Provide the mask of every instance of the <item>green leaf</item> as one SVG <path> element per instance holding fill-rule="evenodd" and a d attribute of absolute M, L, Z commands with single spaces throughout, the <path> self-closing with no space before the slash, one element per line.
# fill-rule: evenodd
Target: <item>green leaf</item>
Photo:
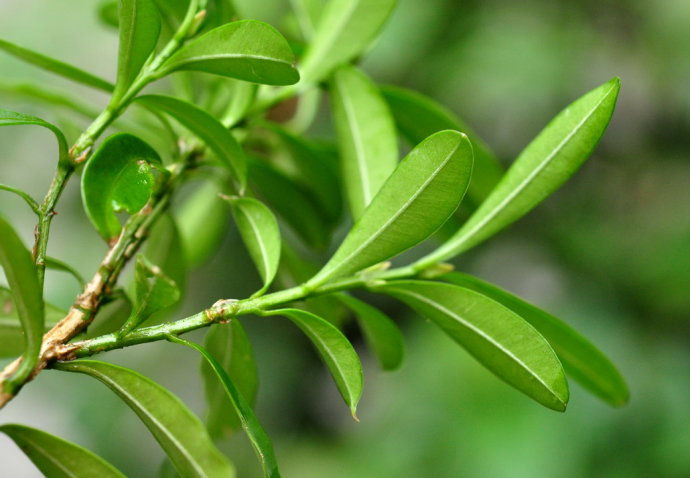
<path fill-rule="evenodd" d="M 38 67 L 79 83 L 105 91 L 110 92 L 114 89 L 114 85 L 107 81 L 71 65 L 19 46 L 4 40 L 0 39 L 0 49 L 7 53 Z"/>
<path fill-rule="evenodd" d="M 18 196 L 23 199 L 36 215 L 40 216 L 40 206 L 29 194 L 22 190 L 5 184 L 0 184 L 0 189 L 14 194 Z"/>
<path fill-rule="evenodd" d="M 45 320 L 42 288 L 39 282 L 36 268 L 32 256 L 12 227 L 4 218 L 0 215 L 0 262 L 10 289 L 16 313 L 21 323 L 25 339 L 25 346 L 23 350 L 23 358 L 15 373 L 5 382 L 5 389 L 0 391 L 12 394 L 20 387 L 33 370 L 39 356 Z"/>
<path fill-rule="evenodd" d="M 90 451 L 77 445 L 40 430 L 16 424 L 0 425 L 0 430 L 10 437 L 45 476 L 53 478 L 125 478 L 125 476 L 110 464 Z"/>
<path fill-rule="evenodd" d="M 547 341 L 528 323 L 509 309 L 489 298 L 472 290 L 450 284 L 409 280 L 391 282 L 383 286 L 374 287 L 374 291 L 390 295 L 406 303 L 424 317 L 432 320 L 454 340 L 462 346 L 481 363 L 500 378 L 544 406 L 559 411 L 564 411 L 569 397 L 568 384 L 561 364 Z"/>
<path fill-rule="evenodd" d="M 187 43 L 161 66 L 159 77 L 178 70 L 195 70 L 262 84 L 275 85 L 288 85 L 296 83 L 299 79 L 299 74 L 294 67 L 294 55 L 284 37 L 273 27 L 265 23 L 254 20 L 243 20 L 220 26 Z"/>
<path fill-rule="evenodd" d="M 7 288 L 0 286 L 0 358 L 15 357 L 21 354 L 25 349 L 25 338 L 22 324 L 13 297 L 12 292 Z M 57 307 L 46 303 L 44 313 L 45 321 L 43 333 L 60 321 L 67 313 Z"/>
<path fill-rule="evenodd" d="M 494 154 L 479 136 L 475 133 L 453 113 L 437 102 L 417 92 L 403 88 L 390 86 L 383 86 L 381 91 L 391 110 L 400 133 L 413 145 L 421 141 L 429 135 L 441 130 L 452 129 L 465 132 L 473 145 L 474 163 L 472 177 L 467 194 L 469 200 L 478 205 L 483 201 L 503 176 L 503 169 Z"/>
<path fill-rule="evenodd" d="M 271 441 L 256 417 L 250 404 L 242 395 L 224 368 L 208 350 L 198 344 L 176 337 L 170 337 L 171 341 L 193 348 L 200 353 L 220 381 L 227 395 L 241 421 L 243 427 L 261 463 L 266 478 L 280 478 L 277 462 Z"/>
<path fill-rule="evenodd" d="M 244 153 L 231 132 L 212 116 L 190 103 L 171 97 L 156 95 L 146 95 L 136 99 L 146 105 L 167 113 L 200 138 L 214 153 L 229 170 L 242 191 L 246 185 L 246 161 Z"/>
<path fill-rule="evenodd" d="M 378 309 L 356 298 L 346 294 L 338 294 L 338 298 L 349 308 L 354 312 L 360 327 L 363 331 L 365 340 L 376 356 L 383 370 L 396 370 L 402 362 L 404 354 L 404 345 L 402 333 L 396 324 L 386 315 Z"/>
<path fill-rule="evenodd" d="M 59 158 L 61 162 L 69 162 L 68 144 L 61 130 L 54 125 L 34 116 L 26 115 L 7 110 L 0 109 L 0 127 L 4 126 L 19 125 L 37 125 L 49 129 L 56 137 L 58 144 Z"/>
<path fill-rule="evenodd" d="M 251 344 L 239 320 L 232 320 L 229 324 L 217 325 L 212 326 L 205 339 L 204 345 L 208 352 L 214 356 L 236 386 L 239 391 L 249 404 L 253 404 L 256 398 L 258 386 L 258 373 Z M 218 380 L 214 371 L 206 361 L 202 361 L 201 369 L 205 387 L 205 394 L 208 405 L 207 427 L 211 436 L 215 439 L 225 437 L 242 425 L 236 409 L 227 406 L 226 390 Z"/>
<path fill-rule="evenodd" d="M 326 6 L 322 14 L 312 39 L 304 55 L 300 69 L 303 85 L 317 82 L 328 76 L 332 70 L 342 64 L 347 63 L 363 53 L 372 42 L 390 15 L 397 2 L 396 0 L 331 0 Z"/>
<path fill-rule="evenodd" d="M 330 84 L 333 113 L 341 158 L 341 168 L 351 212 L 354 220 L 359 219 L 383 184 L 396 168 L 398 160 L 397 136 L 393 120 L 387 106 L 374 83 L 362 72 L 351 66 L 340 67 L 334 74 Z"/>
<path fill-rule="evenodd" d="M 218 181 L 211 180 L 205 182 L 197 189 L 181 204 L 180 208 L 175 214 L 175 221 L 177 222 L 187 263 L 190 268 L 195 268 L 207 262 L 216 252 L 227 230 L 229 215 L 229 205 L 218 196 L 225 191 Z M 198 213 L 204 211 L 203 215 Z"/>
<path fill-rule="evenodd" d="M 112 27 L 117 28 L 119 27 L 118 0 L 106 0 L 99 5 L 98 12 L 99 19 L 104 25 Z"/>
<path fill-rule="evenodd" d="M 173 281 L 181 292 L 185 290 L 188 270 L 185 256 L 182 252 L 183 246 L 176 222 L 170 214 L 164 214 L 157 220 L 148 237 L 144 251 L 144 255 L 161 269 L 163 273 Z M 166 319 L 177 309 L 174 304 L 154 314 L 146 321 L 148 326 L 160 323 Z"/>
<path fill-rule="evenodd" d="M 121 133 L 109 137 L 93 155 L 86 165 L 82 177 L 82 198 L 86 213 L 100 235 L 109 241 L 118 236 L 121 230 L 121 224 L 115 212 L 123 211 L 132 214 L 141 210 L 151 197 L 153 191 L 155 179 L 151 166 L 161 164 L 160 156 L 146 143 L 133 135 Z"/>
<path fill-rule="evenodd" d="M 156 46 L 160 32 L 161 25 L 159 12 L 152 0 L 120 0 L 119 9 L 119 45 L 118 66 L 116 86 L 113 95 L 113 101 L 122 97 L 132 84 Z"/>
<path fill-rule="evenodd" d="M 301 137 L 296 135 L 273 123 L 265 123 L 264 126 L 277 135 L 280 141 L 281 152 L 286 152 L 288 156 L 285 167 L 283 172 L 310 192 L 314 196 L 315 204 L 319 209 L 325 219 L 330 223 L 337 223 L 341 217 L 342 207 L 341 189 L 337 167 L 337 161 L 327 156 L 323 151 L 319 151 L 315 145 Z M 276 155 L 280 152 L 277 150 Z"/>
<path fill-rule="evenodd" d="M 328 227 L 309 193 L 289 178 L 261 160 L 252 159 L 249 163 L 249 176 L 252 182 L 252 186 L 277 214 L 285 220 L 299 237 L 311 246 L 320 249 L 324 249 L 329 241 Z"/>
<path fill-rule="evenodd" d="M 109 300 L 100 306 L 95 320 L 89 326 L 80 338 L 89 339 L 103 335 L 117 332 L 132 314 L 133 306 L 128 297 L 123 290 L 117 290 L 112 296 L 108 298 Z"/>
<path fill-rule="evenodd" d="M 225 127 L 230 128 L 234 126 L 244 118 L 252 105 L 256 96 L 258 85 L 239 80 L 228 79 L 222 78 L 225 80 L 224 89 L 228 91 L 230 97 L 225 106 L 222 118 L 222 123 Z"/>
<path fill-rule="evenodd" d="M 361 397 L 363 381 L 361 364 L 358 355 L 349 341 L 335 326 L 323 319 L 311 313 L 297 309 L 279 309 L 266 312 L 271 315 L 281 315 L 287 317 L 301 329 L 314 345 L 329 370 L 344 401 L 350 408 L 352 414 L 356 419 L 356 407 Z"/>
<path fill-rule="evenodd" d="M 88 360 L 76 360 L 71 362 L 57 363 L 54 367 L 59 370 L 86 374 L 102 382 L 121 398 L 138 416 L 151 432 L 182 476 L 189 477 L 235 477 L 234 468 L 227 459 L 214 445 L 200 420 L 171 392 L 140 374 L 126 368 L 103 362 Z"/>
<path fill-rule="evenodd" d="M 449 273 L 440 278 L 446 281 L 473 290 L 484 295 L 508 308 L 528 322 L 539 331 L 550 344 L 560 359 L 568 375 L 575 379 L 588 390 L 610 404 L 616 406 L 624 405 L 629 400 L 629 390 L 623 378 L 612 362 L 595 346 L 570 326 L 552 315 L 525 301 L 493 285 L 469 275 L 460 273 Z"/>
<path fill-rule="evenodd" d="M 419 267 L 442 261 L 461 253 L 482 242 L 527 213 L 564 183 L 587 159 L 603 134 L 613 113 L 620 86 L 619 78 L 615 78 L 591 91 L 570 105 L 552 120 L 540 134 L 524 149 L 498 185 L 462 227 L 441 247 L 418 262 Z"/>
<path fill-rule="evenodd" d="M 142 323 L 154 314 L 177 303 L 180 299 L 180 291 L 176 283 L 170 278 L 157 266 L 153 264 L 141 254 L 136 259 L 135 272 L 135 283 L 136 299 L 133 313 L 119 332 L 124 335 Z"/>
<path fill-rule="evenodd" d="M 85 286 L 86 282 L 84 278 L 75 268 L 61 260 L 57 259 L 53 257 L 45 257 L 45 264 L 46 268 L 58 271 L 64 272 L 74 277 L 81 287 Z"/>
<path fill-rule="evenodd" d="M 402 160 L 398 167 L 382 187 L 363 215 L 355 224 L 333 256 L 318 274 L 308 282 L 309 286 L 316 287 L 331 279 L 358 271 L 388 259 L 414 246 L 427 238 L 442 225 L 455 210 L 465 194 L 472 170 L 472 149 L 467 137 L 461 133 L 449 130 L 434 134 L 420 144 Z"/>
<path fill-rule="evenodd" d="M 281 236 L 277 221 L 270 209 L 258 200 L 251 198 L 229 197 L 227 199 L 231 205 L 236 224 L 243 241 L 263 281 L 263 287 L 252 296 L 262 295 L 268 288 L 275 277 L 280 260 L 281 244 Z"/>

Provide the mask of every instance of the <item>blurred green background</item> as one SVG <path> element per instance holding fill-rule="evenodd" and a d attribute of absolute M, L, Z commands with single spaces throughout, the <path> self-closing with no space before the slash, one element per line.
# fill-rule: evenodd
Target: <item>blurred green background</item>
<path fill-rule="evenodd" d="M 243 320 L 255 346 L 261 378 L 258 414 L 274 441 L 284 477 L 335 477 L 690 477 L 690 2 L 686 0 L 513 1 L 401 0 L 390 24 L 362 63 L 379 82 L 408 86 L 436 98 L 474 127 L 507 165 L 555 113 L 581 94 L 614 76 L 622 77 L 622 91 L 612 123 L 589 163 L 556 195 L 506 232 L 463 257 L 457 267 L 494 282 L 565 319 L 610 355 L 629 381 L 631 404 L 621 409 L 608 408 L 573 384 L 570 406 L 565 415 L 543 409 L 493 377 L 432 325 L 423 322 L 392 302 L 378 301 L 403 327 L 407 341 L 406 361 L 399 371 L 382 374 L 364 347 L 365 390 L 357 423 L 353 422 L 326 372 L 303 336 L 276 318 Z M 33 425 L 87 446 L 133 477 L 155 476 L 163 453 L 134 415 L 101 385 L 83 377 L 47 371 L 0 414 L 0 421 Z M 100 25 L 93 0 L 1 0 L 0 37 L 113 78 L 117 48 L 116 33 Z M 29 128 L 0 129 L 0 179 L 42 197 L 52 173 L 54 142 L 49 133 Z M 178 393 L 196 412 L 203 413 L 203 397 L 196 356 L 173 345 L 158 343 L 107 354 L 106 359 L 138 369 Z M 251 292 L 257 276 L 238 248 L 237 233 L 230 227 L 221 250 L 210 264 L 192 273 L 189 293 L 180 314 L 196 311 L 220 297 L 241 297 Z M 68 91 L 86 105 L 101 108 L 108 99 L 0 54 L 0 106 L 61 122 L 73 139 L 88 120 L 2 91 L 6 81 L 26 81 Z M 105 249 L 82 213 L 77 182 L 71 183 L 55 223 L 51 251 L 89 276 Z M 238 0 L 246 16 L 281 25 L 290 25 L 288 0 Z M 0 475 L 16 478 L 38 476 L 38 472 L 8 438 L 0 436 Z M 234 459 L 242 477 L 261 476 L 250 447 L 240 435 L 221 445 Z M 2 193 L 0 209 L 30 241 L 34 220 L 19 199 Z M 48 299 L 62 306 L 70 305 L 78 286 L 58 274 L 48 275 Z"/>

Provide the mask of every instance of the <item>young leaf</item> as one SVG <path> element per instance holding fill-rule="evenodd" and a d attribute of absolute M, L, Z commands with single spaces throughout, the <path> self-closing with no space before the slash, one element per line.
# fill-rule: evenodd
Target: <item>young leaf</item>
<path fill-rule="evenodd" d="M 136 99 L 142 103 L 170 115 L 202 140 L 214 153 L 218 158 L 229 170 L 242 191 L 246 185 L 246 161 L 244 153 L 231 132 L 212 116 L 190 103 L 171 97 L 156 95 L 146 95 Z"/>
<path fill-rule="evenodd" d="M 234 218 L 243 241 L 263 281 L 263 286 L 254 296 L 262 295 L 268 288 L 275 277 L 280 260 L 281 244 L 281 237 L 278 224 L 271 210 L 258 200 L 251 198 L 229 197 L 228 200 L 232 207 Z"/>
<path fill-rule="evenodd" d="M 350 408 L 352 415 L 356 418 L 356 408 L 362 393 L 362 368 L 358 355 L 349 341 L 337 328 L 325 320 L 311 313 L 297 309 L 281 309 L 268 311 L 269 315 L 281 315 L 287 317 L 304 332 L 316 348 L 329 370 L 343 399 Z"/>
<path fill-rule="evenodd" d="M 527 213 L 564 183 L 587 159 L 603 134 L 612 115 L 620 88 L 619 78 L 614 78 L 578 99 L 555 117 L 547 126 L 522 152 L 497 186 L 463 226 L 441 247 L 418 262 L 418 267 L 428 266 L 461 253 L 480 243 Z"/>
<path fill-rule="evenodd" d="M 378 292 L 390 295 L 406 303 L 420 314 L 433 321 L 480 362 L 500 378 L 546 407 L 559 411 L 564 411 L 569 397 L 568 384 L 561 364 L 549 344 L 532 326 L 506 307 L 474 291 L 451 284 L 410 280 L 406 281 L 395 281 L 373 289 Z"/>
<path fill-rule="evenodd" d="M 53 478 L 125 478 L 125 476 L 110 464 L 90 451 L 77 445 L 40 430 L 20 425 L 10 424 L 0 426 L 0 430 L 10 437 L 45 476 Z"/>
<path fill-rule="evenodd" d="M 219 194 L 225 192 L 218 181 L 211 180 L 206 182 L 196 190 L 181 204 L 180 208 L 175 214 L 175 220 L 178 225 L 184 252 L 187 263 L 190 268 L 198 267 L 208 261 L 216 251 L 227 230 L 230 209 L 228 203 L 220 199 Z M 198 213 L 204 211 L 203 215 Z"/>
<path fill-rule="evenodd" d="M 24 344 L 25 338 L 21 320 L 14 302 L 12 292 L 7 288 L 0 286 L 0 358 L 15 357 L 21 354 L 24 350 Z M 61 320 L 66 315 L 65 311 L 55 306 L 46 303 L 44 314 L 45 319 L 44 332 Z"/>
<path fill-rule="evenodd" d="M 171 337 L 170 340 L 192 348 L 199 352 L 212 370 L 216 375 L 216 380 L 220 380 L 228 398 L 240 419 L 243 427 L 261 463 L 266 478 L 280 478 L 277 462 L 271 441 L 255 415 L 251 406 L 239 391 L 223 367 L 208 350 L 198 344 L 176 337 Z"/>
<path fill-rule="evenodd" d="M 235 477 L 234 468 L 228 460 L 214 445 L 200 420 L 174 395 L 166 389 L 147 378 L 129 369 L 104 362 L 88 360 L 76 360 L 70 362 L 58 363 L 53 367 L 59 370 L 86 374 L 102 382 L 123 400 L 138 416 L 151 432 L 182 476 L 189 477 Z"/>
<path fill-rule="evenodd" d="M 228 325 L 213 325 L 205 338 L 204 346 L 210 354 L 214 356 L 236 386 L 239 391 L 249 404 L 253 404 L 256 398 L 258 383 L 258 376 L 256 364 L 252 348 L 246 333 L 239 320 L 232 320 Z M 201 369 L 205 387 L 205 393 L 208 405 L 207 427 L 212 438 L 216 439 L 225 437 L 242 425 L 235 409 L 227 406 L 226 390 L 218 380 L 214 371 L 206 361 L 202 361 Z"/>
<path fill-rule="evenodd" d="M 132 84 L 134 80 L 155 48 L 157 43 L 161 27 L 160 18 L 157 8 L 151 0 L 120 0 L 119 17 L 119 49 L 117 79 L 113 99 L 121 98 Z"/>
<path fill-rule="evenodd" d="M 288 85 L 296 83 L 299 79 L 299 74 L 293 65 L 294 55 L 284 37 L 273 27 L 265 23 L 254 20 L 243 20 L 220 26 L 186 44 L 162 65 L 159 77 L 179 70 L 195 70 L 262 84 L 275 85 Z"/>
<path fill-rule="evenodd" d="M 298 236 L 312 247 L 322 249 L 326 247 L 329 241 L 329 228 L 323 218 L 312 197 L 299 185 L 261 160 L 253 160 L 249 161 L 249 176 L 252 181 L 252 186 L 257 192 L 271 207 L 281 217 L 287 222 Z"/>
<path fill-rule="evenodd" d="M 472 178 L 467 193 L 468 198 L 477 205 L 482 202 L 500 180 L 504 170 L 494 154 L 479 136 L 475 133 L 453 113 L 437 102 L 415 91 L 399 87 L 383 86 L 381 91 L 392 112 L 398 129 L 410 144 L 414 145 L 421 141 L 429 135 L 441 130 L 452 129 L 465 132 L 473 145 L 474 163 Z"/>
<path fill-rule="evenodd" d="M 38 67 L 82 84 L 96 88 L 110 93 L 114 87 L 110 82 L 106 81 L 78 68 L 60 61 L 0 39 L 0 49 L 7 53 Z"/>
<path fill-rule="evenodd" d="M 375 84 L 362 72 L 351 66 L 344 66 L 335 71 L 330 84 L 334 119 L 339 145 L 342 175 L 353 219 L 357 220 L 363 213 L 383 184 L 396 168 L 398 160 L 397 135 L 392 117 Z"/>
<path fill-rule="evenodd" d="M 0 127 L 4 126 L 19 125 L 37 125 L 49 129 L 56 137 L 58 144 L 59 158 L 61 162 L 69 162 L 68 146 L 65 137 L 58 127 L 39 118 L 7 110 L 0 109 Z"/>
<path fill-rule="evenodd" d="M 396 324 L 386 315 L 378 309 L 348 294 L 338 294 L 338 298 L 349 308 L 354 312 L 361 329 L 369 346 L 374 352 L 383 370 L 396 370 L 402 362 L 404 354 L 404 345 L 402 333 Z"/>
<path fill-rule="evenodd" d="M 532 325 L 549 342 L 561 361 L 567 373 L 592 393 L 614 406 L 623 406 L 629 400 L 629 390 L 623 378 L 614 365 L 603 353 L 584 337 L 567 324 L 550 314 L 527 302 L 493 285 L 469 275 L 460 273 L 449 273 L 440 278 L 444 280 L 482 294 L 510 309 Z"/>
<path fill-rule="evenodd" d="M 135 281 L 136 299 L 133 314 L 119 331 L 123 336 L 157 312 L 178 303 L 180 297 L 180 290 L 174 281 L 164 274 L 160 268 L 146 259 L 143 255 L 139 255 L 136 260 L 135 271 Z"/>
<path fill-rule="evenodd" d="M 466 191 L 472 168 L 472 149 L 467 137 L 459 132 L 449 130 L 434 134 L 421 143 L 404 158 L 392 175 L 381 188 L 361 218 L 355 224 L 333 256 L 317 275 L 307 283 L 314 288 L 333 278 L 360 270 L 388 259 L 410 248 L 424 240 L 440 227 L 457 208 Z"/>
<path fill-rule="evenodd" d="M 364 52 L 381 29 L 391 13 L 397 2 L 396 0 L 331 0 L 326 6 L 317 25 L 316 30 L 304 56 L 300 70 L 302 78 L 302 84 L 309 84 L 318 82 L 329 75 L 337 66 L 347 63 Z"/>
<path fill-rule="evenodd" d="M 44 312 L 43 295 L 32 256 L 12 227 L 4 218 L 0 215 L 0 263 L 8 283 L 15 309 L 21 323 L 24 339 L 23 359 L 14 374 L 5 384 L 5 389 L 0 391 L 12 394 L 17 390 L 17 384 L 22 384 L 32 371 L 37 361 L 41 346 L 41 341 L 44 329 Z"/>
<path fill-rule="evenodd" d="M 148 201 L 153 191 L 155 179 L 151 166 L 161 163 L 160 156 L 146 143 L 132 134 L 121 133 L 108 137 L 87 163 L 82 176 L 82 198 L 86 213 L 100 235 L 108 241 L 119 236 L 122 226 L 115 212 L 124 211 L 131 214 L 138 212 Z"/>

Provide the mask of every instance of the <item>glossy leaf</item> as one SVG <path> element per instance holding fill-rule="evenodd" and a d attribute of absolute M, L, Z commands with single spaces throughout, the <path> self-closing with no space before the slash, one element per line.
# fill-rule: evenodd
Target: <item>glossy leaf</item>
<path fill-rule="evenodd" d="M 11 291 L 4 287 L 0 286 L 0 358 L 11 357 L 15 357 L 21 354 L 24 350 L 24 332 Z M 62 319 L 67 314 L 62 309 L 46 303 L 44 314 L 45 319 L 44 332 Z"/>
<path fill-rule="evenodd" d="M 194 268 L 206 263 L 216 252 L 227 230 L 230 213 L 228 204 L 220 198 L 218 194 L 226 192 L 217 181 L 210 180 L 206 182 L 197 189 L 181 204 L 179 209 L 175 214 L 175 220 L 178 225 L 184 252 L 188 266 Z M 198 213 L 203 210 L 203 214 Z"/>
<path fill-rule="evenodd" d="M 289 224 L 296 234 L 312 247 L 323 249 L 327 246 L 329 239 L 329 229 L 310 194 L 289 178 L 261 160 L 252 160 L 249 164 L 249 175 L 253 187 L 265 202 L 267 202 L 276 213 Z"/>
<path fill-rule="evenodd" d="M 352 296 L 345 294 L 339 294 L 338 297 L 347 307 L 353 311 L 369 347 L 372 349 L 378 360 L 382 369 L 387 370 L 396 370 L 402 362 L 404 354 L 404 345 L 402 333 L 396 324 L 386 315 L 378 309 Z"/>
<path fill-rule="evenodd" d="M 311 41 L 304 55 L 300 70 L 302 78 L 302 83 L 306 84 L 318 82 L 326 77 L 337 67 L 342 64 L 347 63 L 363 53 L 372 42 L 390 15 L 397 2 L 396 0 L 331 0 L 326 6 L 321 16 Z"/>
<path fill-rule="evenodd" d="M 234 467 L 230 463 L 214 445 L 200 420 L 174 395 L 166 389 L 147 378 L 129 369 L 104 362 L 88 360 L 76 360 L 69 362 L 55 364 L 55 368 L 59 370 L 86 374 L 102 382 L 123 400 L 138 416 L 151 432 L 182 476 L 189 477 L 235 477 Z"/>
<path fill-rule="evenodd" d="M 20 425 L 10 424 L 0 426 L 0 431 L 9 436 L 45 476 L 53 478 L 125 478 L 125 476 L 110 464 L 90 451 L 77 445 L 40 430 Z"/>
<path fill-rule="evenodd" d="M 232 133 L 213 117 L 196 106 L 184 101 L 171 97 L 156 95 L 146 95 L 136 99 L 144 104 L 170 115 L 202 140 L 213 152 L 218 158 L 230 171 L 242 191 L 246 184 L 246 161 L 244 153 Z"/>
<path fill-rule="evenodd" d="M 363 215 L 355 224 L 333 256 L 318 274 L 307 283 L 314 288 L 333 278 L 355 272 L 388 259 L 414 246 L 427 238 L 441 226 L 455 210 L 465 194 L 472 170 L 472 149 L 467 137 L 459 132 L 449 130 L 434 134 L 421 143 L 401 161 L 398 167 L 382 187 Z"/>
<path fill-rule="evenodd" d="M 612 362 L 595 346 L 570 326 L 547 312 L 493 285 L 472 276 L 460 273 L 451 273 L 441 276 L 443 280 L 478 292 L 507 307 L 532 325 L 550 344 L 560 359 L 567 373 L 592 393 L 614 406 L 624 405 L 629 400 L 629 390 L 624 380 Z"/>
<path fill-rule="evenodd" d="M 297 309 L 280 309 L 267 312 L 271 315 L 281 315 L 287 317 L 301 329 L 314 345 L 330 372 L 343 399 L 350 408 L 352 414 L 356 419 L 356 407 L 361 397 L 363 381 L 361 364 L 358 356 L 350 342 L 337 328 L 325 320 L 311 313 Z"/>
<path fill-rule="evenodd" d="M 334 120 L 338 138 L 342 175 L 353 219 L 357 220 L 363 213 L 383 184 L 396 168 L 398 160 L 397 136 L 393 120 L 387 106 L 374 83 L 363 73 L 353 66 L 340 67 L 334 74 L 330 84 Z"/>
<path fill-rule="evenodd" d="M 240 419 L 243 427 L 261 463 L 266 478 L 280 478 L 277 462 L 271 441 L 255 415 L 251 406 L 242 395 L 224 368 L 208 350 L 197 344 L 174 336 L 171 341 L 185 345 L 198 351 L 215 374 L 216 380 L 221 382 L 227 396 Z"/>
<path fill-rule="evenodd" d="M 79 83 L 109 92 L 113 90 L 114 86 L 109 82 L 94 75 L 71 65 L 14 44 L 5 40 L 0 39 L 0 49 L 11 55 L 38 67 Z"/>
<path fill-rule="evenodd" d="M 414 91 L 399 87 L 385 86 L 381 91 L 392 112 L 398 129 L 410 144 L 414 145 L 421 141 L 429 135 L 441 130 L 452 129 L 464 132 L 472 142 L 474 157 L 474 166 L 471 180 L 467 194 L 468 198 L 476 205 L 480 204 L 500 180 L 504 171 L 494 154 L 479 136 L 475 133 L 453 113 L 432 99 Z"/>
<path fill-rule="evenodd" d="M 258 373 L 252 348 L 246 333 L 239 320 L 233 320 L 228 324 L 212 326 L 205 339 L 204 346 L 214 357 L 232 380 L 236 387 L 249 404 L 253 404 L 256 399 L 258 384 Z M 218 380 L 214 371 L 206 361 L 202 361 L 201 366 L 202 376 L 204 380 L 206 400 L 208 404 L 207 427 L 211 436 L 215 439 L 227 436 L 242 425 L 235 409 L 227 406 L 227 398 L 225 389 Z"/>
<path fill-rule="evenodd" d="M 40 350 L 45 320 L 42 288 L 39 282 L 36 268 L 31 254 L 12 227 L 4 218 L 0 215 L 0 263 L 8 283 L 16 312 L 21 324 L 24 337 L 23 360 L 13 375 L 5 384 L 5 389 L 0 392 L 13 393 L 16 389 L 16 384 L 22 384 L 32 371 L 36 363 Z"/>
<path fill-rule="evenodd" d="M 135 283 L 136 299 L 133 313 L 119 332 L 124 335 L 156 313 L 177 303 L 180 299 L 180 291 L 176 283 L 170 278 L 157 266 L 152 263 L 141 254 L 136 259 L 135 272 Z"/>
<path fill-rule="evenodd" d="M 262 84 L 275 85 L 287 85 L 296 83 L 299 79 L 299 74 L 294 67 L 294 55 L 284 37 L 273 27 L 265 23 L 254 20 L 243 20 L 220 26 L 189 42 L 163 64 L 160 74 L 164 75 L 179 70 L 195 70 Z"/>
<path fill-rule="evenodd" d="M 392 296 L 406 303 L 424 317 L 431 320 L 462 346 L 481 363 L 500 378 L 546 407 L 559 411 L 564 411 L 569 397 L 568 387 L 564 371 L 556 355 L 546 340 L 528 323 L 509 309 L 497 302 L 472 290 L 451 284 L 411 280 L 392 282 L 384 286 L 376 287 L 375 291 Z"/>
<path fill-rule="evenodd" d="M 229 197 L 228 201 L 230 202 L 239 233 L 263 281 L 263 286 L 255 295 L 262 295 L 268 288 L 275 277 L 280 260 L 281 244 L 281 236 L 277 221 L 270 209 L 258 200 L 251 198 Z"/>
<path fill-rule="evenodd" d="M 4 126 L 19 125 L 37 125 L 49 129 L 56 137 L 58 144 L 59 159 L 63 162 L 69 161 L 68 147 L 67 142 L 62 132 L 54 125 L 39 118 L 7 110 L 0 109 L 0 127 Z"/>
<path fill-rule="evenodd" d="M 605 131 L 613 112 L 620 87 L 620 81 L 616 78 L 591 91 L 570 105 L 552 120 L 542 132 L 524 149 L 498 185 L 462 227 L 438 250 L 418 262 L 421 264 L 432 264 L 452 257 L 482 242 L 527 213 L 564 183 L 583 163 L 589 156 Z"/>
<path fill-rule="evenodd" d="M 133 135 L 120 133 L 108 137 L 87 163 L 82 176 L 82 199 L 87 214 L 98 232 L 108 241 L 120 235 L 121 225 L 116 213 L 122 211 L 132 214 L 143 208 L 151 196 L 156 178 L 150 165 L 158 165 L 161 161 L 159 155 L 146 143 Z"/>
<path fill-rule="evenodd" d="M 114 99 L 122 97 L 132 84 L 156 46 L 161 29 L 160 16 L 156 6 L 152 0 L 120 0 L 119 9 L 119 44 L 118 65 L 116 86 L 113 95 Z"/>

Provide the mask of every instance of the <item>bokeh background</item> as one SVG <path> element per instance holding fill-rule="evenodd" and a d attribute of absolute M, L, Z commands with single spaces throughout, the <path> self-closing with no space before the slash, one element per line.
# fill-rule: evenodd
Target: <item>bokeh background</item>
<path fill-rule="evenodd" d="M 612 123 L 591 160 L 563 189 L 509 230 L 461 258 L 457 267 L 492 281 L 563 318 L 601 347 L 619 366 L 631 388 L 631 404 L 614 410 L 573 385 L 571 402 L 565 415 L 543 409 L 496 379 L 435 328 L 390 302 L 380 302 L 405 330 L 406 362 L 397 372 L 381 373 L 364 347 L 365 387 L 357 424 L 351 420 L 328 375 L 305 340 L 288 325 L 273 319 L 244 320 L 257 354 L 261 383 L 257 412 L 274 442 L 284 476 L 301 478 L 416 477 L 689 477 L 690 465 L 690 3 L 686 0 L 524 0 L 401 0 L 392 20 L 362 64 L 377 81 L 411 87 L 440 100 L 476 129 L 507 165 L 558 110 L 585 92 L 615 75 L 622 78 L 622 91 Z M 133 477 L 155 476 L 164 454 L 135 416 L 100 384 L 83 377 L 47 371 L 0 414 L 0 421 L 33 425 L 87 446 Z M 114 79 L 117 35 L 100 24 L 93 0 L 1 0 L 0 37 Z M 35 128 L 1 128 L 0 133 L 0 181 L 22 187 L 39 198 L 46 190 L 53 166 L 54 139 Z M 203 413 L 203 398 L 196 356 L 173 345 L 158 343 L 107 354 L 106 359 L 138 369 L 178 393 L 196 412 Z M 73 139 L 88 120 L 13 93 L 8 83 L 29 82 L 69 92 L 89 109 L 99 109 L 108 99 L 0 54 L 0 106 L 59 121 Z M 237 234 L 230 224 L 223 246 L 211 263 L 192 273 L 187 299 L 180 314 L 195 311 L 220 297 L 240 297 L 251 291 L 256 278 L 247 259 L 237 251 Z M 70 184 L 54 228 L 53 254 L 74 264 L 88 276 L 105 250 L 81 211 L 77 182 Z M 0 475 L 17 478 L 40 475 L 9 439 L 0 435 Z M 246 16 L 289 26 L 289 2 L 244 0 L 237 2 Z M 237 463 L 240 477 L 261 476 L 247 441 L 239 435 L 221 444 Z M 0 209 L 30 241 L 34 220 L 19 199 L 1 194 Z M 49 275 L 48 298 L 58 305 L 69 306 L 78 287 L 63 276 Z"/>

